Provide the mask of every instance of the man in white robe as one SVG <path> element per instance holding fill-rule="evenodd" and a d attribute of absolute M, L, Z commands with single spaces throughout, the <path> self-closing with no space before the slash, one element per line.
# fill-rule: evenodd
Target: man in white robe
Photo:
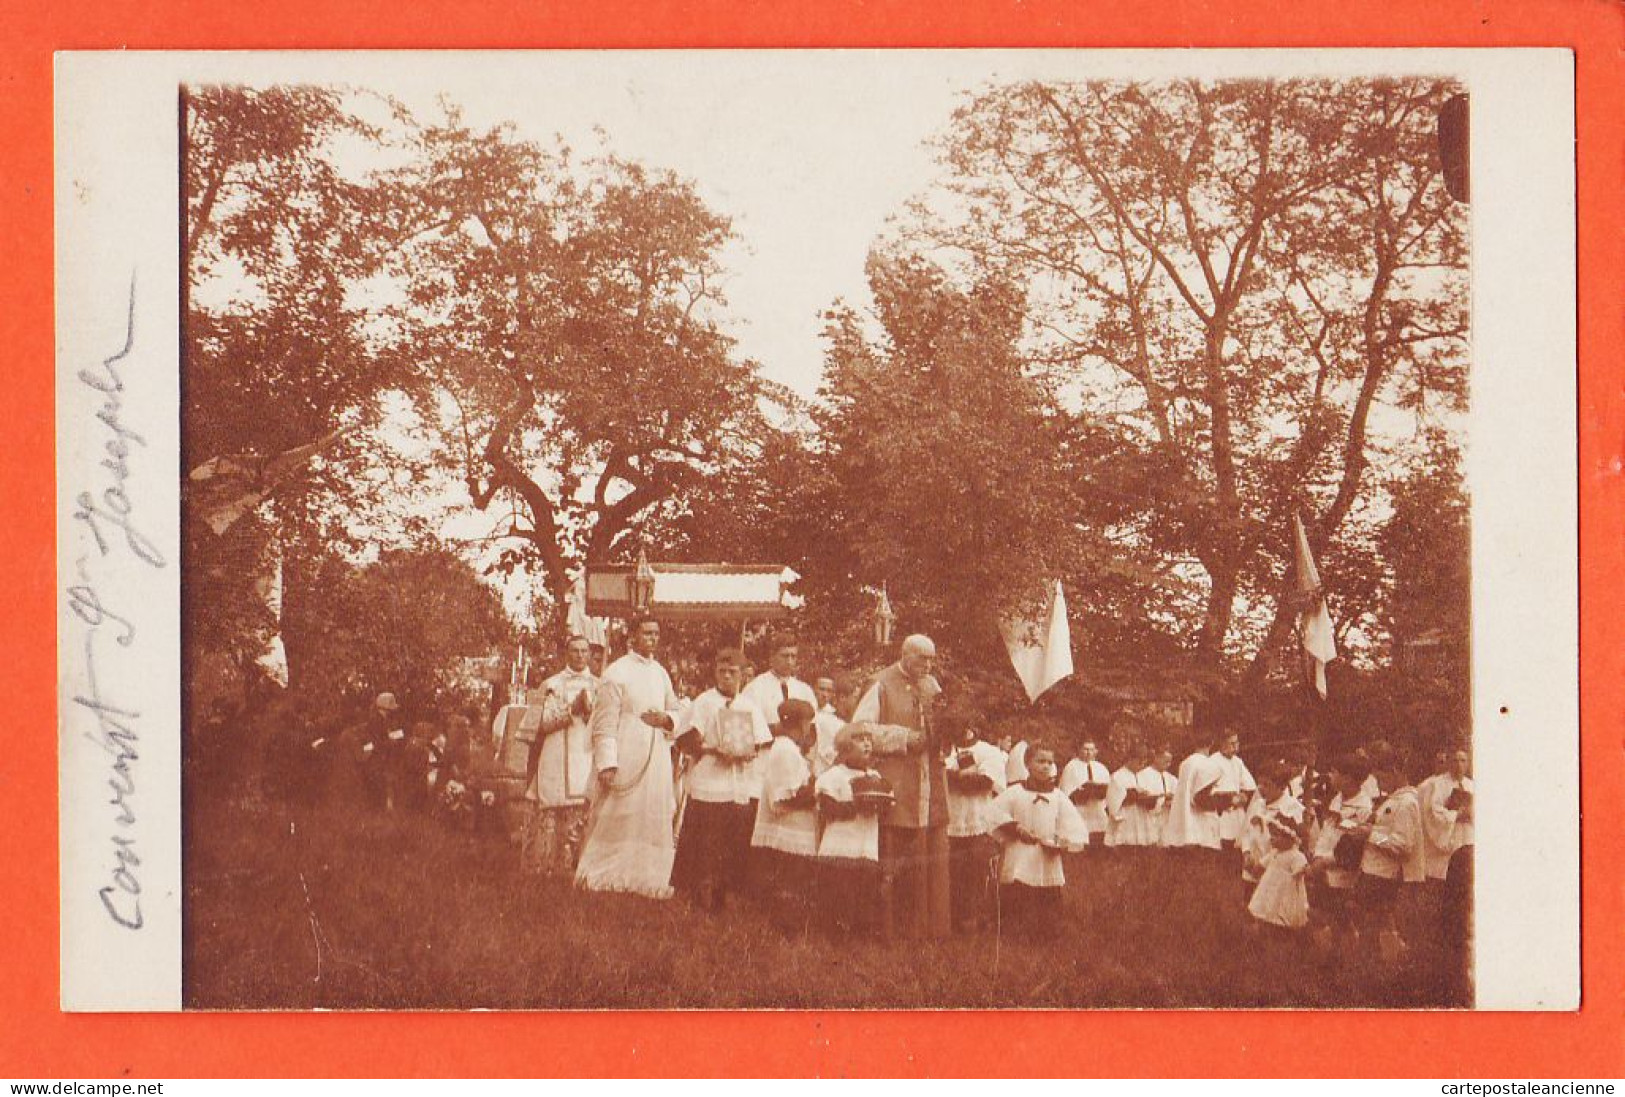
<path fill-rule="evenodd" d="M 1093 847 L 1104 846 L 1109 823 L 1106 801 L 1111 781 L 1111 770 L 1098 759 L 1098 747 L 1093 737 L 1084 737 L 1079 743 L 1076 757 L 1067 762 L 1060 775 L 1059 788 L 1075 806 L 1088 831 L 1088 844 Z"/>
<path fill-rule="evenodd" d="M 675 849 L 673 829 L 676 807 L 670 747 L 680 706 L 667 671 L 655 658 L 661 630 L 653 617 L 634 618 L 629 636 L 630 651 L 606 668 L 594 704 L 591 733 L 595 785 L 594 798 L 575 878 L 576 885 L 591 890 L 626 891 L 658 898 L 670 897 L 670 873 Z"/>
<path fill-rule="evenodd" d="M 1468 773 L 1470 757 L 1466 750 L 1456 750 L 1446 754 L 1447 771 L 1429 777 L 1418 786 L 1423 814 L 1423 823 L 1427 854 L 1427 880 L 1445 881 L 1451 872 L 1454 856 L 1459 850 L 1473 845 L 1472 797 L 1473 782 Z"/>
<path fill-rule="evenodd" d="M 1167 820 L 1178 785 L 1176 776 L 1167 770 L 1172 763 L 1172 753 L 1166 746 L 1159 746 L 1151 756 L 1149 764 L 1136 775 L 1141 794 L 1147 812 L 1149 844 L 1160 846 L 1165 844 L 1164 833 Z"/>
<path fill-rule="evenodd" d="M 527 708 L 520 727 L 535 732 L 528 766 L 530 777 L 525 796 L 530 808 L 523 837 L 521 863 L 526 871 L 553 875 L 573 873 L 584 827 L 592 777 L 592 762 L 589 721 L 599 679 L 589 671 L 590 649 L 586 638 L 576 634 L 566 642 L 566 666 L 542 683 L 539 700 Z"/>
<path fill-rule="evenodd" d="M 1467 972 L 1472 923 L 1474 834 L 1473 813 L 1473 779 L 1469 775 L 1471 756 L 1464 746 L 1447 752 L 1446 771 L 1423 782 L 1420 788 L 1424 836 L 1427 848 L 1427 876 L 1431 886 L 1440 887 L 1440 928 L 1444 946 L 1455 958 L 1455 971 Z"/>
<path fill-rule="evenodd" d="M 812 686 L 795 676 L 799 665 L 799 653 L 797 641 L 793 634 L 781 633 L 773 637 L 769 669 L 751 679 L 742 692 L 764 714 L 776 714 L 781 703 L 792 699 L 804 701 L 817 710 L 820 703 Z"/>
<path fill-rule="evenodd" d="M 1138 773 L 1146 761 L 1147 751 L 1138 742 L 1130 745 L 1121 766 L 1112 773 L 1105 804 L 1109 822 L 1104 844 L 1111 847 L 1141 847 L 1155 844 L 1150 823 L 1148 807 L 1150 801 L 1143 798 Z"/>

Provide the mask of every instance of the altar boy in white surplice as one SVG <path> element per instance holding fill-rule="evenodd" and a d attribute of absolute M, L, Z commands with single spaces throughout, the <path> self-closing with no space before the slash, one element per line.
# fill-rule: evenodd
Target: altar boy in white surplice
<path fill-rule="evenodd" d="M 712 910 L 722 910 L 729 896 L 742 891 L 762 780 L 758 759 L 774 740 L 764 713 L 740 688 L 743 654 L 732 649 L 718 652 L 714 664 L 715 687 L 699 695 L 678 722 L 677 747 L 695 760 L 687 778 L 687 801 L 679 833 L 671 880 L 674 889 Z"/>
<path fill-rule="evenodd" d="M 1134 743 L 1127 748 L 1122 765 L 1111 774 L 1106 801 L 1108 824 L 1105 845 L 1116 848 L 1137 848 L 1156 844 L 1150 819 L 1150 806 L 1156 798 L 1143 795 L 1140 786 L 1139 772 L 1148 754 L 1142 744 Z"/>
<path fill-rule="evenodd" d="M 971 932 L 992 918 L 992 867 L 998 848 L 991 834 L 992 804 L 1005 788 L 1006 755 L 995 746 L 978 738 L 975 721 L 947 712 L 939 721 L 938 732 L 955 745 L 945 761 L 949 823 L 951 907 L 955 932 Z"/>
<path fill-rule="evenodd" d="M 1422 805 L 1424 834 L 1427 852 L 1427 877 L 1429 881 L 1445 881 L 1452 871 L 1452 861 L 1460 850 L 1471 847 L 1474 842 L 1472 815 L 1473 779 L 1468 775 L 1470 756 L 1464 748 L 1446 752 L 1446 770 L 1428 777 L 1418 787 Z"/>
<path fill-rule="evenodd" d="M 630 892 L 656 898 L 669 898 L 674 844 L 673 827 L 676 808 L 670 746 L 679 704 L 666 669 L 655 659 L 661 630 L 652 616 L 632 620 L 628 652 L 605 669 L 593 710 L 591 732 L 594 773 L 594 798 L 575 878 L 576 885 L 591 890 Z"/>
<path fill-rule="evenodd" d="M 1001 918 L 1037 935 L 1048 935 L 1058 931 L 1065 880 L 1062 852 L 1083 850 L 1089 844 L 1089 831 L 1070 799 L 1056 788 L 1057 767 L 1053 750 L 1035 745 L 1029 748 L 1026 761 L 1028 776 L 1022 785 L 1009 787 L 994 800 L 990 821 L 1003 846 L 999 873 Z"/>
<path fill-rule="evenodd" d="M 756 887 L 781 927 L 794 928 L 806 926 L 817 886 L 816 861 L 818 834 L 814 778 L 808 755 L 815 747 L 814 710 L 803 701 L 793 699 L 781 702 L 770 748 L 759 761 L 761 785 L 755 822 L 751 836 L 751 870 Z"/>
<path fill-rule="evenodd" d="M 1106 801 L 1111 779 L 1111 770 L 1099 757 L 1097 744 L 1093 736 L 1083 736 L 1078 743 L 1076 757 L 1067 762 L 1059 777 L 1059 787 L 1070 799 L 1087 828 L 1088 840 L 1086 844 L 1099 847 L 1104 845 L 1109 823 Z"/>
<path fill-rule="evenodd" d="M 1229 805 L 1219 812 L 1220 845 L 1227 850 L 1238 849 L 1241 836 L 1246 826 L 1246 809 L 1257 789 L 1256 782 L 1242 758 L 1238 755 L 1239 737 L 1234 731 L 1226 731 L 1221 738 L 1218 751 L 1212 758 L 1220 773 L 1220 778 L 1213 787 L 1213 794 L 1221 803 Z"/>
<path fill-rule="evenodd" d="M 1447 948 L 1452 950 L 1460 963 L 1458 970 L 1465 970 L 1471 934 L 1474 838 L 1473 809 L 1473 780 L 1470 775 L 1471 755 L 1464 744 L 1446 753 L 1446 771 L 1425 781 L 1419 790 L 1422 799 L 1424 832 L 1427 843 L 1427 876 L 1432 885 L 1440 890 L 1441 931 Z"/>

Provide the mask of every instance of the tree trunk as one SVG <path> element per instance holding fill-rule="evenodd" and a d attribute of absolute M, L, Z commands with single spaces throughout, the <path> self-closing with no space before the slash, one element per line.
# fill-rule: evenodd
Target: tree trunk
<path fill-rule="evenodd" d="M 1222 658 L 1223 643 L 1231 625 L 1240 569 L 1238 546 L 1238 492 L 1235 470 L 1228 388 L 1223 359 L 1223 346 L 1228 327 L 1229 310 L 1218 311 L 1209 323 L 1205 341 L 1204 362 L 1206 396 L 1210 406 L 1212 446 L 1211 456 L 1215 480 L 1215 494 L 1210 511 L 1211 552 L 1204 558 L 1212 583 L 1197 642 L 1197 662 L 1205 669 L 1216 670 Z"/>

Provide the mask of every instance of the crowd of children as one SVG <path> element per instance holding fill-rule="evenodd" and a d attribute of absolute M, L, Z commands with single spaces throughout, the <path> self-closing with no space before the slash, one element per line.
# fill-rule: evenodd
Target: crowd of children
<path fill-rule="evenodd" d="M 837 932 L 875 932 L 884 924 L 879 819 L 894 801 L 890 788 L 873 767 L 874 736 L 864 724 L 846 724 L 833 734 L 831 761 L 823 765 L 817 752 L 817 714 L 810 703 L 796 698 L 780 702 L 768 742 L 757 748 L 762 727 L 730 733 L 729 705 L 741 703 L 728 687 L 736 683 L 738 655 L 725 652 L 718 660 L 719 699 L 698 698 L 677 744 L 694 759 L 688 770 L 687 804 L 681 822 L 673 885 L 707 907 L 719 908 L 736 892 L 749 889 L 766 901 L 780 924 L 806 926 L 818 920 Z M 1031 750 L 1026 781 L 1006 787 L 1004 753 L 987 743 L 970 741 L 950 759 L 951 837 L 956 879 L 956 916 L 962 927 L 986 924 L 984 901 L 996 862 L 1000 899 L 1012 918 L 1046 924 L 1064 881 L 1060 854 L 1083 849 L 1089 838 L 1077 809 L 1057 788 L 1056 760 L 1046 747 Z M 1001 856 L 985 845 L 990 839 L 1004 846 Z M 730 771 L 727 780 L 716 780 L 716 771 Z"/>
<path fill-rule="evenodd" d="M 1065 764 L 1045 742 L 991 744 L 978 735 L 975 720 L 944 711 L 937 729 L 953 747 L 945 752 L 953 923 L 963 933 L 1007 925 L 1042 935 L 1057 928 L 1067 860 L 1142 857 L 1173 849 L 1241 879 L 1241 903 L 1263 933 L 1291 934 L 1313 927 L 1323 939 L 1367 937 L 1388 957 L 1404 953 L 1398 915 L 1411 885 L 1440 892 L 1444 932 L 1466 940 L 1472 848 L 1472 787 L 1466 751 L 1442 752 L 1427 766 L 1378 742 L 1318 769 L 1311 751 L 1258 763 L 1256 777 L 1239 755 L 1236 735 L 1224 734 L 1210 751 L 1197 751 L 1179 767 L 1190 786 L 1183 796 L 1167 745 L 1129 744 L 1115 769 L 1102 760 L 1096 742 L 1085 737 Z M 823 921 L 838 932 L 884 928 L 879 819 L 894 800 L 873 765 L 874 738 L 867 724 L 842 722 L 832 708 L 795 698 L 779 702 L 771 723 L 740 688 L 741 655 L 726 651 L 717 658 L 716 684 L 689 707 L 676 746 L 689 759 L 672 884 L 704 907 L 720 908 L 736 895 L 754 892 L 787 926 Z"/>
<path fill-rule="evenodd" d="M 1459 748 L 1421 760 L 1377 742 L 1318 767 L 1312 749 L 1298 743 L 1249 769 L 1231 732 L 1185 758 L 1175 773 L 1167 744 L 1134 742 L 1118 746 L 1115 769 L 1087 736 L 1063 759 L 1046 741 L 988 742 L 965 714 L 945 710 L 936 719 L 946 781 L 950 893 L 954 929 L 971 934 L 1009 925 L 1040 936 L 1057 929 L 1068 861 L 1088 872 L 1092 858 L 1177 857 L 1189 879 L 1240 879 L 1240 902 L 1263 934 L 1313 933 L 1324 944 L 1364 938 L 1385 958 L 1404 954 L 1408 909 L 1426 907 L 1444 942 L 1464 950 L 1470 927 L 1473 808 L 1469 753 Z M 881 866 L 881 818 L 895 800 L 876 768 L 871 726 L 847 722 L 856 690 L 826 678 L 814 690 L 787 675 L 773 691 L 752 690 L 741 653 L 726 650 L 715 658 L 712 687 L 686 703 L 674 737 L 682 790 L 671 886 L 709 909 L 749 895 L 788 928 L 823 924 L 835 932 L 881 932 L 888 924 Z M 385 809 L 435 812 L 458 824 L 505 832 L 516 829 L 503 815 L 559 768 L 564 786 L 560 795 L 534 795 L 524 840 L 564 872 L 578 853 L 586 774 L 540 762 L 551 739 L 543 732 L 515 742 L 532 756 L 510 760 L 485 724 L 456 715 L 442 728 L 404 725 L 393 695 L 378 695 L 364 719 L 340 734 L 301 745 L 296 754 L 322 762 L 329 787 Z M 582 686 L 551 722 L 583 732 L 590 690 Z M 583 652 L 562 674 L 595 683 Z M 570 832 L 553 840 L 531 833 L 538 818 Z M 290 792 L 317 787 L 288 768 Z"/>

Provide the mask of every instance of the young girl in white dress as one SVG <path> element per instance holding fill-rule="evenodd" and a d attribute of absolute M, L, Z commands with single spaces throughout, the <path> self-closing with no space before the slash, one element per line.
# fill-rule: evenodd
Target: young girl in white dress
<path fill-rule="evenodd" d="M 751 841 L 751 861 L 756 886 L 782 927 L 803 928 L 814 889 L 818 831 L 815 788 L 808 754 L 815 744 L 814 710 L 807 702 L 792 698 L 780 704 L 771 747 L 761 760 L 762 785 Z"/>
<path fill-rule="evenodd" d="M 1299 836 L 1291 825 L 1283 821 L 1272 821 L 1269 826 L 1271 850 L 1264 858 L 1261 877 L 1248 904 L 1248 912 L 1261 923 L 1289 930 L 1301 930 L 1307 925 L 1309 908 L 1305 873 L 1309 863 L 1299 846 Z"/>
<path fill-rule="evenodd" d="M 836 763 L 819 776 L 815 784 L 820 830 L 817 851 L 818 875 L 818 902 L 825 924 L 838 935 L 876 930 L 880 923 L 879 817 L 885 806 L 875 799 L 862 796 L 854 785 L 879 781 L 879 776 L 870 767 L 873 755 L 873 737 L 865 725 L 849 724 L 835 735 Z"/>

